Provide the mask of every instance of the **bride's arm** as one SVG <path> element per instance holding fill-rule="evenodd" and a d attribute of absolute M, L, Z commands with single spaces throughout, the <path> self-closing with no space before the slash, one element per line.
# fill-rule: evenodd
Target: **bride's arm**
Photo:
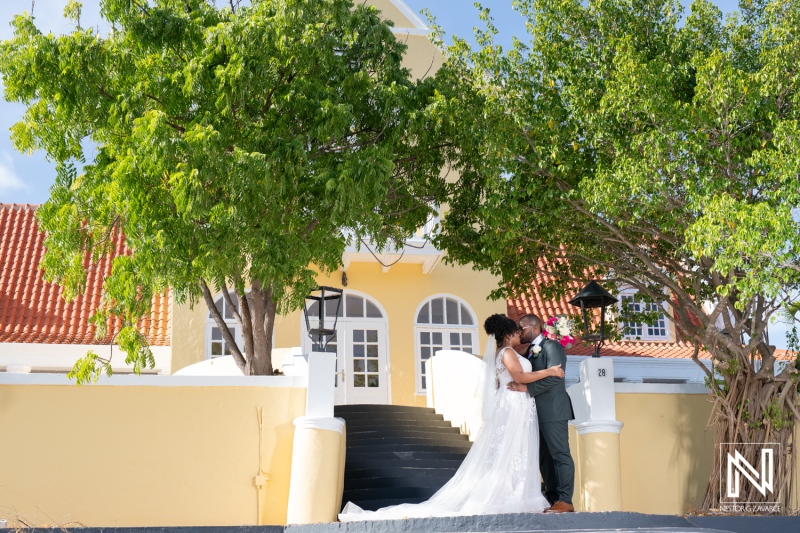
<path fill-rule="evenodd" d="M 560 365 L 543 370 L 534 372 L 524 372 L 515 352 L 510 348 L 506 348 L 503 352 L 503 361 L 514 382 L 522 384 L 530 383 L 552 376 L 560 378 L 564 378 L 564 372 Z"/>

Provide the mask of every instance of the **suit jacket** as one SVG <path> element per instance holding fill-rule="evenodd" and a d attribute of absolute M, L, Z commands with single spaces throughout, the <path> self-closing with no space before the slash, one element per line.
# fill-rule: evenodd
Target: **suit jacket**
<path fill-rule="evenodd" d="M 565 379 L 552 376 L 548 376 L 544 379 L 527 384 L 529 394 L 535 398 L 539 422 L 550 422 L 570 420 L 574 420 L 574 414 L 570 398 L 566 390 Z M 534 343 L 530 345 L 526 354 L 532 365 L 532 371 L 540 371 L 560 364 L 562 368 L 566 370 L 567 357 L 564 349 L 559 342 L 549 339 L 544 339 L 540 345 L 542 349 L 538 355 L 533 353 Z"/>

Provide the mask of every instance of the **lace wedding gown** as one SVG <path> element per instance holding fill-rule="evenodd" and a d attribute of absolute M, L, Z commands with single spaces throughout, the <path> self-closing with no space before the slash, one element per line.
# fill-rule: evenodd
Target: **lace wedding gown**
<path fill-rule="evenodd" d="M 350 501 L 339 516 L 339 521 L 380 520 L 440 516 L 463 516 L 510 513 L 532 513 L 541 512 L 550 505 L 542 495 L 539 468 L 539 437 L 538 420 L 534 400 L 526 393 L 510 391 L 505 387 L 512 379 L 500 356 L 501 350 L 495 354 L 495 367 L 500 386 L 496 391 L 493 404 L 495 411 L 487 427 L 483 427 L 454 477 L 428 500 L 417 504 L 402 504 L 383 508 L 376 511 L 365 511 Z M 533 368 L 528 360 L 518 355 L 523 371 L 530 372 Z"/>

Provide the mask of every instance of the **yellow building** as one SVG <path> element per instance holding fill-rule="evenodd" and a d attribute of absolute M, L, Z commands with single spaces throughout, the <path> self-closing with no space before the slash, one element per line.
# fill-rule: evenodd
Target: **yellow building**
<path fill-rule="evenodd" d="M 319 284 L 344 289 L 343 311 L 338 321 L 336 340 L 329 345 L 337 351 L 337 404 L 386 403 L 408 405 L 426 405 L 424 363 L 438 349 L 457 349 L 481 354 L 486 338 L 481 325 L 490 314 L 506 312 L 506 302 L 489 300 L 488 295 L 498 284 L 498 279 L 486 272 L 475 271 L 470 267 L 443 265 L 443 253 L 428 242 L 426 238 L 437 222 L 433 220 L 402 250 L 379 254 L 372 246 L 349 247 L 343 258 L 343 268 L 332 276 L 320 276 Z M 185 305 L 173 305 L 172 328 L 172 373 L 186 366 L 226 353 L 225 344 L 205 305 L 201 303 L 192 309 Z M 401 0 L 367 0 L 394 23 L 394 32 L 408 47 L 404 65 L 418 78 L 433 74 L 441 64 L 441 54 L 428 38 L 429 29 Z M 298 311 L 278 318 L 275 330 L 274 348 L 301 347 L 306 354 L 311 348 L 302 312 Z M 220 308 L 224 308 L 221 296 L 217 295 Z M 230 327 L 236 329 L 236 322 L 231 318 Z M 273 361 L 278 369 L 282 361 Z"/>

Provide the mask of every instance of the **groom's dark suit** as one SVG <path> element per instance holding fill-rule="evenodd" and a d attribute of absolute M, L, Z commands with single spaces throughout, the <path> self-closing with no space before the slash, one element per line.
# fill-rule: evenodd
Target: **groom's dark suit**
<path fill-rule="evenodd" d="M 552 505 L 556 500 L 571 504 L 574 488 L 574 463 L 569 450 L 568 433 L 568 421 L 574 419 L 574 415 L 570 398 L 566 390 L 565 379 L 551 376 L 527 385 L 529 394 L 535 398 L 540 430 L 540 468 L 544 484 L 546 498 Z M 559 364 L 566 371 L 567 357 L 561 343 L 545 338 L 540 345 L 542 349 L 538 354 L 534 353 L 535 341 L 530 345 L 526 354 L 532 365 L 532 370 L 536 372 Z"/>

